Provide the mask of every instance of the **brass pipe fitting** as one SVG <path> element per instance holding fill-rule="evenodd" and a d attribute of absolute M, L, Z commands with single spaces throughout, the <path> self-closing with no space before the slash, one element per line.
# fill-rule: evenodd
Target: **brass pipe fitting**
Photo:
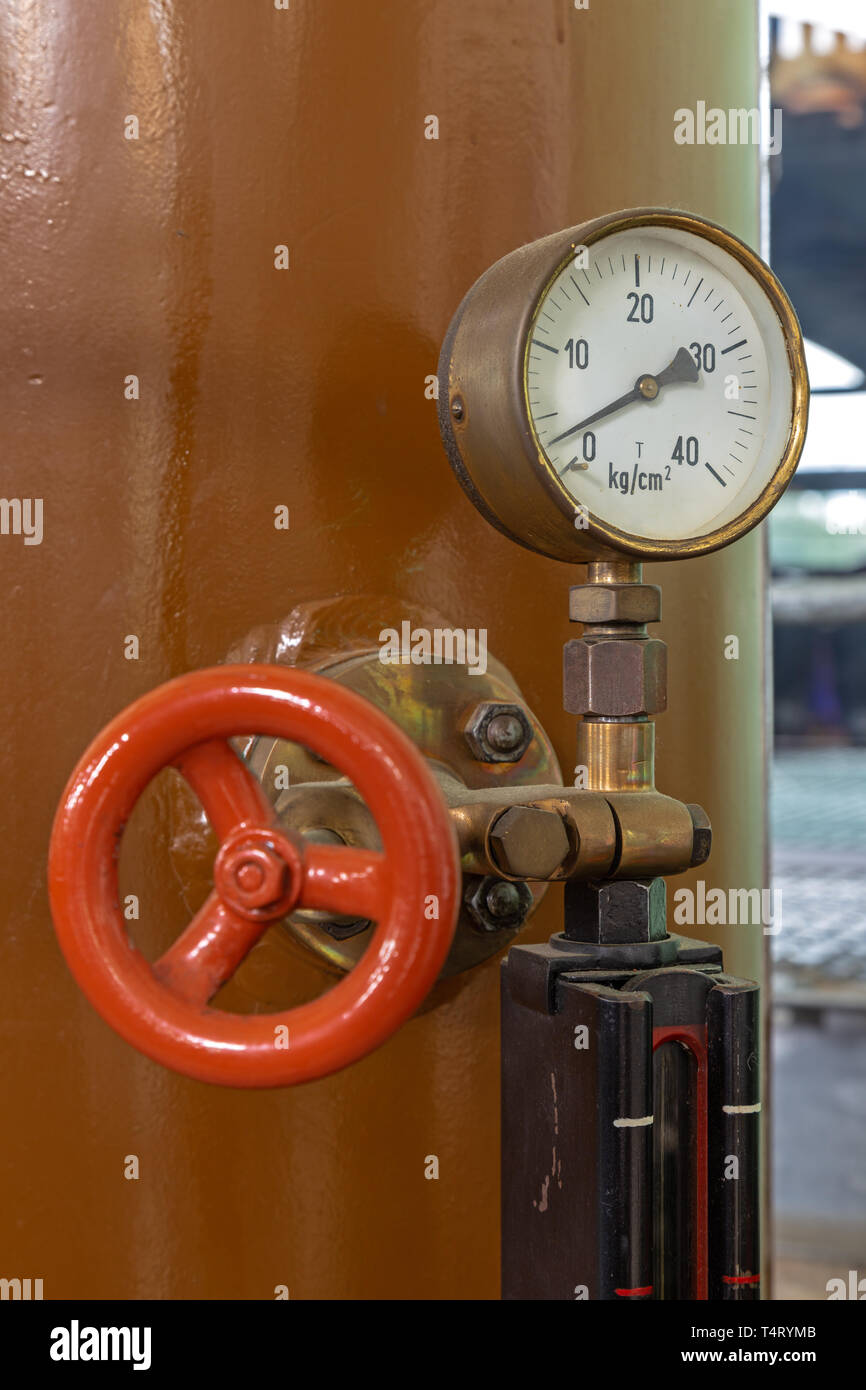
<path fill-rule="evenodd" d="M 577 726 L 577 767 L 586 769 L 585 784 L 588 791 L 643 792 L 654 789 L 654 765 L 655 725 L 647 719 L 635 721 L 605 721 L 584 719 Z"/>

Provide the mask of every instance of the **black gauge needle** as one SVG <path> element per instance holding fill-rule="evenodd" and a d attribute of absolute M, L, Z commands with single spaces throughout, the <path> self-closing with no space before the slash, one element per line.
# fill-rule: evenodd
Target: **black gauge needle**
<path fill-rule="evenodd" d="M 663 386 L 679 382 L 698 382 L 699 372 L 693 357 L 686 347 L 681 347 L 669 365 L 656 375 L 644 374 L 639 377 L 633 389 L 547 443 L 547 448 L 621 409 L 628 404 L 640 400 L 649 401 L 655 399 Z"/>

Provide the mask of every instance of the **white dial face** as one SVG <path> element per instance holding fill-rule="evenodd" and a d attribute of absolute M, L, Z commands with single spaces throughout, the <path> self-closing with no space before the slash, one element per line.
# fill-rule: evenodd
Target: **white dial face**
<path fill-rule="evenodd" d="M 602 521 L 638 538 L 681 540 L 707 535 L 742 514 L 766 488 L 784 455 L 792 423 L 793 387 L 781 323 L 760 283 L 727 251 L 697 234 L 663 226 L 645 226 L 602 237 L 564 267 L 538 307 L 527 346 L 526 381 L 532 424 L 543 454 L 571 498 Z"/>

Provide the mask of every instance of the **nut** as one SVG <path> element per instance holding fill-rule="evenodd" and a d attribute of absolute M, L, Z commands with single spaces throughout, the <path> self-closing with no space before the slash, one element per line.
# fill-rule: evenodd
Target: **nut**
<path fill-rule="evenodd" d="M 533 731 L 525 712 L 519 705 L 502 702 L 484 701 L 477 706 L 466 723 L 464 734 L 474 757 L 480 761 L 490 763 L 517 762 L 523 756 L 533 737 Z"/>
<path fill-rule="evenodd" d="M 541 880 L 550 879 L 561 866 L 569 851 L 570 845 L 564 819 L 558 813 L 531 806 L 513 806 L 498 817 L 490 831 L 491 854 L 498 868 L 513 877 Z"/>
<path fill-rule="evenodd" d="M 696 804 L 688 804 L 687 809 L 690 815 L 694 829 L 693 846 L 690 866 L 695 867 L 705 863 L 709 857 L 712 843 L 712 828 L 709 818 L 704 810 Z"/>
<path fill-rule="evenodd" d="M 527 884 L 499 879 L 493 876 L 469 878 L 464 895 L 464 904 L 468 914 L 477 930 L 487 933 L 517 928 L 523 923 L 533 903 L 533 895 Z"/>
<path fill-rule="evenodd" d="M 584 638 L 567 642 L 564 649 L 564 706 L 569 713 L 614 717 L 656 713 L 666 708 L 666 643 L 654 638 Z"/>
<path fill-rule="evenodd" d="M 634 943 L 660 940 L 666 937 L 666 884 L 662 877 L 652 879 L 601 881 L 568 881 L 565 894 L 565 935 L 573 940 L 601 943 Z"/>
<path fill-rule="evenodd" d="M 661 591 L 659 586 L 631 583 L 619 583 L 613 582 L 581 585 L 572 587 L 569 593 L 569 616 L 572 621 L 590 624 L 628 623 L 641 625 L 661 620 Z"/>
<path fill-rule="evenodd" d="M 367 930 L 373 925 L 370 919 L 342 917 L 338 918 L 331 918 L 326 921 L 316 924 L 336 941 L 347 940 Z"/>

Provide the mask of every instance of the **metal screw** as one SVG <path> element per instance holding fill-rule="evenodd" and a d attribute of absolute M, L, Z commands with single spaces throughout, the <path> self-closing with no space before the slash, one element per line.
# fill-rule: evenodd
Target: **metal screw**
<path fill-rule="evenodd" d="M 238 885 L 246 895 L 254 894 L 263 887 L 265 877 L 263 868 L 260 864 L 253 862 L 242 862 L 234 873 Z"/>
<path fill-rule="evenodd" d="M 525 753 L 533 738 L 533 729 L 525 712 L 519 705 L 496 701 L 483 701 L 473 711 L 464 728 L 464 733 L 474 758 L 483 762 L 517 762 Z"/>
<path fill-rule="evenodd" d="M 460 422 L 464 419 L 465 411 L 465 406 L 461 396 L 455 396 L 452 401 L 451 406 L 451 410 L 452 416 L 456 422 Z"/>
<path fill-rule="evenodd" d="M 518 719 L 512 714 L 499 714 L 489 721 L 486 731 L 486 736 L 491 747 L 500 752 L 513 752 L 522 742 L 524 735 L 523 727 Z"/>
<path fill-rule="evenodd" d="M 520 895 L 516 884 L 508 881 L 502 881 L 494 884 L 486 893 L 486 905 L 488 910 L 494 918 L 505 918 L 513 916 L 519 911 L 521 904 Z"/>

